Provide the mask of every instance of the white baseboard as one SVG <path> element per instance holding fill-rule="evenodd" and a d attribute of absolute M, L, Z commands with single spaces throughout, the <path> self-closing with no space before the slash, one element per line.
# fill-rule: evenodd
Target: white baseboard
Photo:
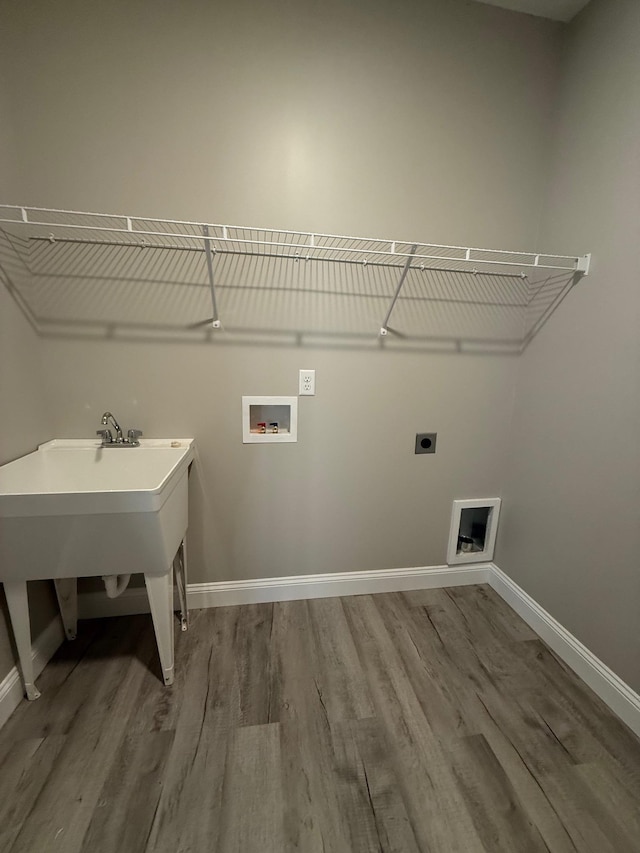
<path fill-rule="evenodd" d="M 441 566 L 319 574 L 296 577 L 287 577 L 195 584 L 188 585 L 188 604 L 195 609 L 231 605 L 353 595 L 435 588 L 482 583 L 487 583 L 491 564 L 479 564 L 473 566 L 457 567 Z"/>
<path fill-rule="evenodd" d="M 498 567 L 493 564 L 489 573 L 489 584 L 554 651 L 608 706 L 636 735 L 640 736 L 640 696 L 636 693 L 608 667 Z"/>
<path fill-rule="evenodd" d="M 363 594 L 463 585 L 488 582 L 490 563 L 459 567 L 442 566 L 347 572 L 190 584 L 187 588 L 188 607 L 195 609 L 244 604 Z M 96 618 L 144 613 L 150 612 L 145 587 L 127 588 L 118 598 L 108 599 L 103 590 L 81 594 L 78 600 L 79 618 Z"/>
<path fill-rule="evenodd" d="M 34 665 L 34 677 L 38 677 L 52 656 L 62 643 L 65 637 L 60 617 L 56 616 L 33 643 L 32 650 L 32 658 Z M 12 713 L 17 708 L 24 696 L 23 685 L 18 668 L 14 667 L 0 683 L 0 727 L 2 727 Z"/>

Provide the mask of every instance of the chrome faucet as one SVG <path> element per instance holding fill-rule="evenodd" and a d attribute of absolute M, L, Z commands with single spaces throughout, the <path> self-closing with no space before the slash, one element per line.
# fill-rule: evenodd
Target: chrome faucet
<path fill-rule="evenodd" d="M 106 429 L 98 430 L 96 434 L 102 437 L 101 447 L 137 447 L 140 445 L 139 438 L 142 434 L 142 431 L 137 429 L 128 429 L 127 439 L 124 439 L 122 429 L 111 412 L 107 411 L 102 416 L 101 423 Z M 116 437 L 114 438 L 110 428 L 108 426 L 110 420 L 116 432 Z"/>
<path fill-rule="evenodd" d="M 116 442 L 122 443 L 123 439 L 123 434 L 121 428 L 112 413 L 107 411 L 102 415 L 101 422 L 103 426 L 107 426 L 110 419 L 116 431 Z M 108 432 L 110 436 L 111 434 L 110 429 L 103 432 Z M 111 441 L 108 443 L 112 443 L 113 439 L 111 436 Z"/>

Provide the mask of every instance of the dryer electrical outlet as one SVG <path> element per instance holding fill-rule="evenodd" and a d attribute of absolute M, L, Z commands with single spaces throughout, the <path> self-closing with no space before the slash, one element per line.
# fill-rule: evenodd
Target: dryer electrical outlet
<path fill-rule="evenodd" d="M 435 454 L 436 448 L 437 433 L 422 433 L 416 434 L 415 449 L 415 454 Z"/>

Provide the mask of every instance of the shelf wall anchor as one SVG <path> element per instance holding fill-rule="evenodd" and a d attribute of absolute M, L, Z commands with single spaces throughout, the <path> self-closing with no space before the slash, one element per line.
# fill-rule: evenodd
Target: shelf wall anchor
<path fill-rule="evenodd" d="M 584 276 L 588 275 L 589 273 L 591 262 L 591 253 L 578 257 L 576 265 L 576 271 L 580 273 Z"/>

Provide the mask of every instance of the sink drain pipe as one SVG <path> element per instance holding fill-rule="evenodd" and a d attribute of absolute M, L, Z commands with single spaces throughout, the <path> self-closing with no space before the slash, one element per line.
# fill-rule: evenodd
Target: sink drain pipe
<path fill-rule="evenodd" d="M 122 575 L 116 575 L 102 576 L 107 596 L 112 600 L 122 594 L 129 584 L 131 574 L 124 574 Z"/>

